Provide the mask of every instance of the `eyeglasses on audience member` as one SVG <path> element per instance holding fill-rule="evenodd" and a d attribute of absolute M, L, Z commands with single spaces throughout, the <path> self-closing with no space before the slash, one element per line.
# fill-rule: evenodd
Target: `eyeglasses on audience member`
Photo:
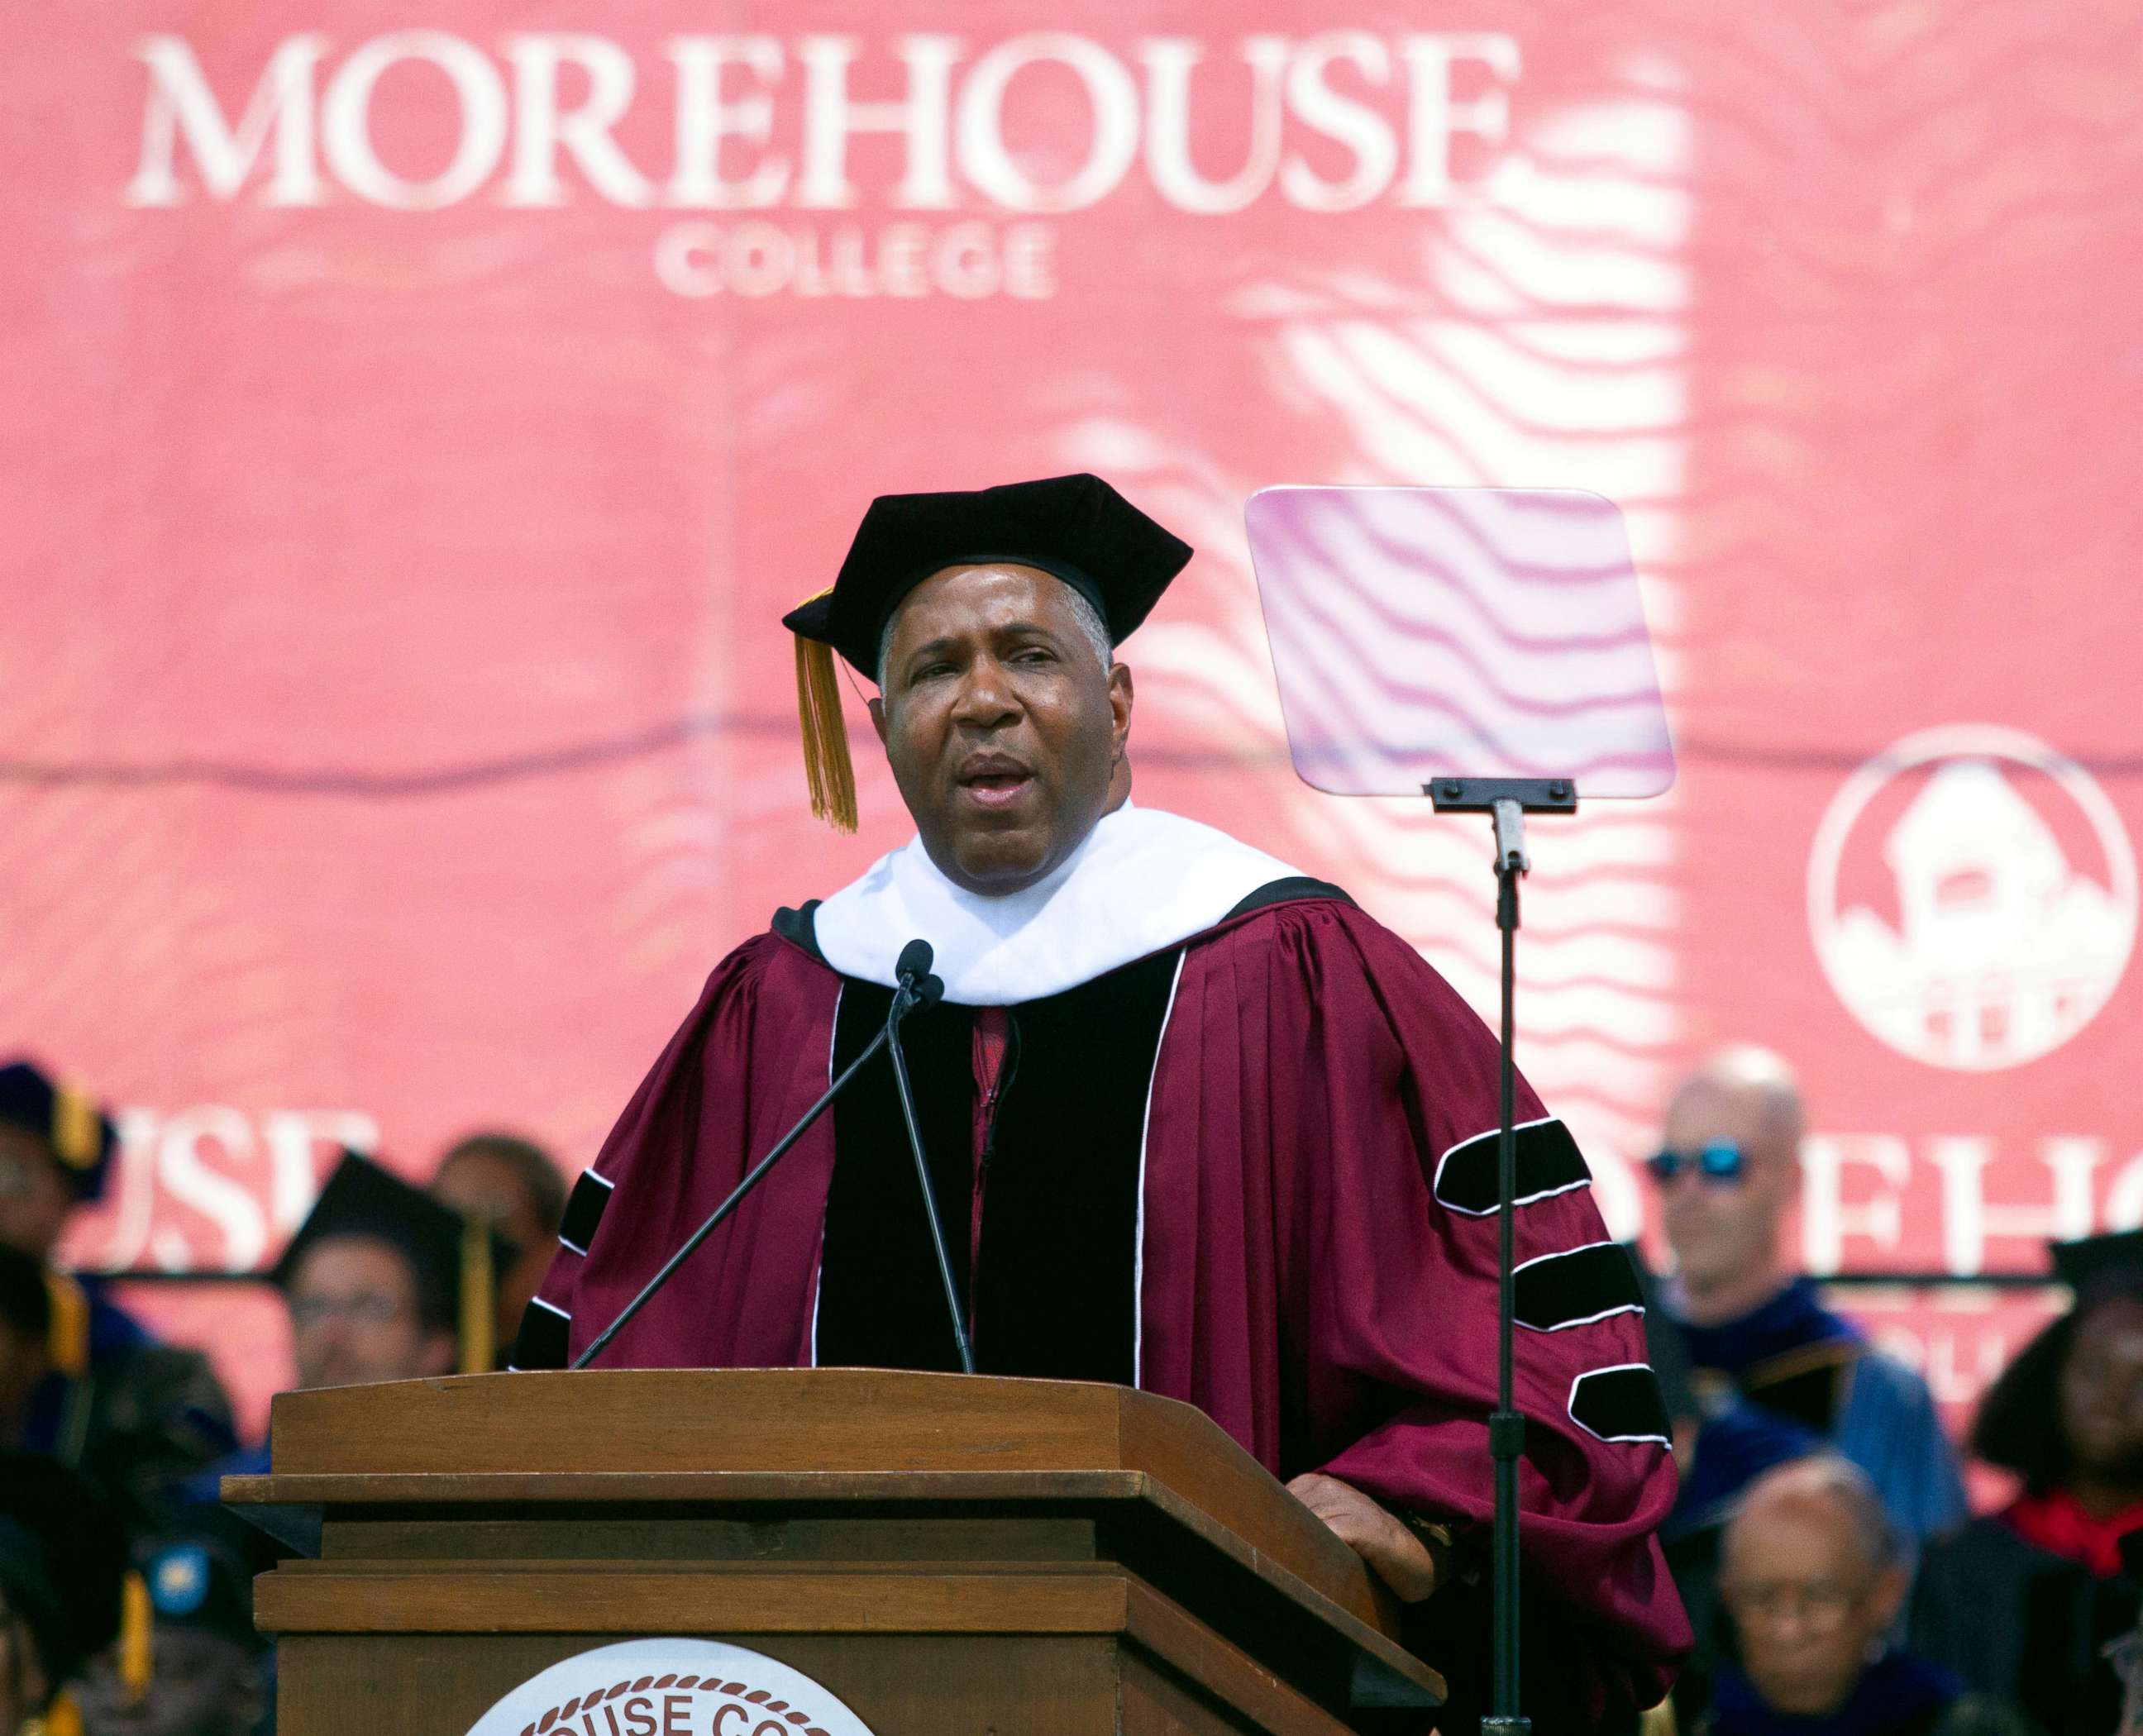
<path fill-rule="evenodd" d="M 1739 1580 L 1730 1578 L 1720 1581 L 1720 1593 L 1739 1621 L 1746 1624 L 1759 1622 L 1772 1626 L 1797 1621 L 1815 1633 L 1829 1632 L 1839 1628 L 1872 1589 L 1871 1584 L 1848 1585 L 1822 1578 L 1806 1582 Z"/>
<path fill-rule="evenodd" d="M 400 1299 L 377 1293 L 362 1293 L 351 1297 L 311 1296 L 292 1297 L 288 1305 L 294 1326 L 301 1330 L 324 1325 L 333 1319 L 345 1319 L 359 1327 L 378 1328 L 394 1325 L 408 1313 L 408 1305 Z"/>

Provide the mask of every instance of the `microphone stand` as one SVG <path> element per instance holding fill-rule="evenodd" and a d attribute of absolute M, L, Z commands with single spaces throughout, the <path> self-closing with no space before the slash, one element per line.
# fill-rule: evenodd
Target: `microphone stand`
<path fill-rule="evenodd" d="M 761 1160 L 596 1338 L 568 1365 L 575 1371 L 588 1367 L 628 1322 L 662 1288 L 679 1267 L 736 1208 L 809 1128 L 879 1049 L 891 1044 L 898 1058 L 897 1026 L 901 1019 L 919 1005 L 931 1004 L 943 992 L 940 980 L 927 975 L 918 983 L 912 972 L 903 972 L 884 1026 L 765 1158 Z M 896 1061 L 896 1074 L 912 1142 L 917 1137 L 903 1068 Z M 933 1208 L 930 1216 L 941 1269 L 944 1269 L 945 1258 Z M 949 1296 L 951 1288 L 948 1272 L 946 1279 Z M 930 1203 L 926 1180 L 926 1204 Z"/>
<path fill-rule="evenodd" d="M 1519 881 L 1531 868 L 1523 833 L 1526 812 L 1575 814 L 1577 792 L 1569 779 L 1521 779 L 1445 777 L 1423 785 L 1438 813 L 1482 812 L 1492 815 L 1497 884 L 1497 917 L 1501 939 L 1500 1117 L 1498 1144 L 1498 1403 L 1489 1421 L 1489 1445 L 1493 1466 L 1492 1700 L 1490 1713 L 1481 1720 L 1483 1736 L 1529 1736 L 1532 1721 L 1520 1711 L 1518 1467 L 1524 1453 L 1526 1423 L 1514 1400 L 1514 1231 L 1512 1201 L 1516 1193 L 1514 1020 L 1516 935 L 1520 925 Z"/>
<path fill-rule="evenodd" d="M 896 1026 L 905 1011 L 901 997 L 909 992 L 904 986 L 896 995 L 883 1033 L 889 1050 L 901 1110 L 917 1172 L 937 1266 L 948 1311 L 962 1371 L 968 1375 L 977 1372 L 971 1344 L 949 1264 L 942 1224 L 934 1199 L 904 1059 Z M 938 995 L 943 988 L 935 977 L 927 977 L 926 983 L 937 983 Z"/>

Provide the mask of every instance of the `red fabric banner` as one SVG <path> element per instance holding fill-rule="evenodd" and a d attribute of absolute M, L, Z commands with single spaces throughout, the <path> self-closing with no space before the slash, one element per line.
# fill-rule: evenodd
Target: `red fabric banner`
<path fill-rule="evenodd" d="M 783 904 L 833 891 L 908 829 L 886 773 L 863 755 L 861 837 L 838 838 L 805 813 L 781 611 L 827 582 L 869 496 L 1093 468 L 1198 546 L 1195 562 L 1137 640 L 1136 799 L 1210 821 L 1349 889 L 1487 1009 L 1494 993 L 1486 837 L 1411 804 L 1323 797 L 1290 774 L 1242 532 L 1241 501 L 1272 482 L 1491 483 L 1597 490 L 1627 516 L 1674 715 L 1682 778 L 1669 798 L 1538 824 L 1523 967 L 1522 1064 L 1587 1145 L 1611 1221 L 1636 1231 L 1660 1096 L 1677 1065 L 1721 1038 L 1770 1042 L 1803 1070 L 1814 1123 L 1799 1234 L 1816 1269 L 2037 1269 L 2043 1236 L 2143 1220 L 2143 1120 L 2129 1086 L 2142 746 L 2122 695 L 2143 604 L 2128 566 L 2143 516 L 2126 452 L 2143 338 L 2128 277 L 2143 187 L 2129 8 L 1507 3 L 1458 8 L 946 4 L 558 9 L 435 0 L 402 13 L 323 0 L 227 6 L 57 0 L 1 21 L 0 171 L 11 217 L 0 350 L 0 1049 L 28 1048 L 123 1108 L 127 1146 L 115 1194 L 70 1245 L 85 1264 L 250 1269 L 273 1256 L 340 1143 L 416 1172 L 473 1126 L 522 1127 L 583 1163 L 718 957 Z M 1962 1402 L 2045 1303 L 1919 1296 L 1877 1311 Z M 275 1310 L 171 1300 L 173 1329 L 214 1329 L 253 1406 L 275 1377 Z"/>

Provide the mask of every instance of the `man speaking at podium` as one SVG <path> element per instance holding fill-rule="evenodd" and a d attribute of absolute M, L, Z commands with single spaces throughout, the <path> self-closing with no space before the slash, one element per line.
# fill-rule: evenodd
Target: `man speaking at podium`
<path fill-rule="evenodd" d="M 945 1252 L 980 1372 L 1131 1384 L 1202 1408 L 1314 1510 L 1415 1611 L 1408 1642 L 1452 1679 L 1443 1729 L 1467 1729 L 1485 1689 L 1497 1303 L 1497 1046 L 1492 1034 L 1415 951 L 1327 885 L 1206 826 L 1130 803 L 1132 674 L 1113 657 L 1192 552 L 1096 477 L 1076 475 L 968 492 L 883 497 L 872 503 L 833 587 L 791 613 L 814 807 L 853 828 L 854 797 L 830 652 L 878 681 L 870 714 L 918 836 L 830 898 L 789 910 L 725 959 L 572 1195 L 558 1255 L 522 1328 L 517 1366 L 560 1367 L 588 1344 L 886 1024 L 904 943 L 928 939 L 945 988 L 901 1033 Z M 1527 1708 L 1542 1729 L 1621 1724 L 1660 1698 L 1688 1630 L 1651 1535 L 1675 1499 L 1665 1417 L 1645 1356 L 1633 1270 L 1605 1231 L 1575 1142 L 1522 1085 L 1518 1105 L 1517 1397 L 1530 1423 L 1522 1489 Z M 880 1055 L 602 1353 L 605 1366 L 958 1368 L 956 1341 L 891 1066 Z"/>

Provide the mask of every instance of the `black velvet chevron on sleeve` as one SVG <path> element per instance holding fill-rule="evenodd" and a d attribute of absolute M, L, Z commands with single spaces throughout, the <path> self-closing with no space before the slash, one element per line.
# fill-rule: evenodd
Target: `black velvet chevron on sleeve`
<path fill-rule="evenodd" d="M 1574 1382 L 1568 1407 L 1571 1419 L 1597 1437 L 1608 1442 L 1670 1442 L 1669 1421 L 1656 1379 L 1649 1366 L 1631 1364 L 1587 1371 Z"/>
<path fill-rule="evenodd" d="M 1629 1256 L 1620 1245 L 1607 1240 L 1528 1261 L 1514 1271 L 1515 1317 L 1519 1323 L 1536 1331 L 1553 1332 L 1641 1307 L 1641 1291 Z"/>
<path fill-rule="evenodd" d="M 570 1194 L 559 1232 L 560 1240 L 572 1251 L 586 1255 L 613 1193 L 613 1185 L 589 1170 L 582 1173 Z"/>
<path fill-rule="evenodd" d="M 564 1368 L 567 1364 L 570 1316 L 539 1300 L 533 1300 L 527 1306 L 508 1362 L 512 1370 L 527 1372 Z"/>
<path fill-rule="evenodd" d="M 1515 1130 L 1516 1175 L 1513 1203 L 1520 1206 L 1591 1183 L 1590 1172 L 1573 1138 L 1560 1120 L 1552 1118 L 1518 1126 Z M 1434 1196 L 1448 1209 L 1473 1216 L 1490 1215 L 1497 1210 L 1499 1130 L 1492 1129 L 1451 1147 L 1438 1162 L 1433 1184 Z"/>

